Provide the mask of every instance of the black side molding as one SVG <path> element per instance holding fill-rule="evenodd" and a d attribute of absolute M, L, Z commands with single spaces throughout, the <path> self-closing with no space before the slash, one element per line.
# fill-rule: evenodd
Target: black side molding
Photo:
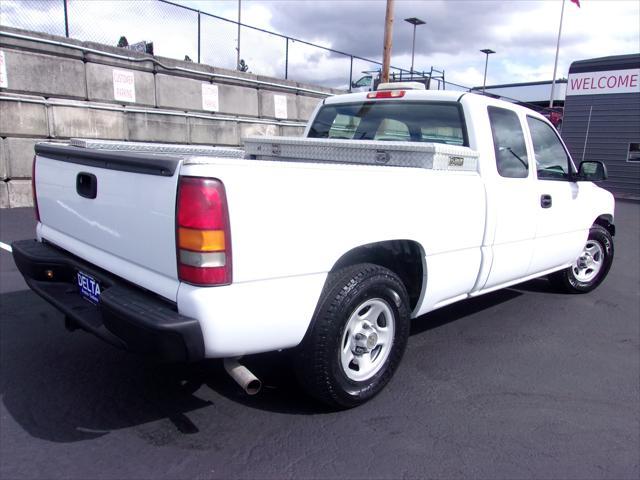
<path fill-rule="evenodd" d="M 40 143 L 35 146 L 35 153 L 55 160 L 113 170 L 144 174 L 170 177 L 174 174 L 182 157 L 167 155 L 114 151 L 94 150 L 61 144 L 57 145 L 49 143 Z"/>

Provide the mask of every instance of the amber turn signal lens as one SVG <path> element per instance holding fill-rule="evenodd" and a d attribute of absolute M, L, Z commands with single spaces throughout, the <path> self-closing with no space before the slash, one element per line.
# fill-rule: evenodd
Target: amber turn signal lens
<path fill-rule="evenodd" d="M 223 230 L 199 230 L 180 227 L 178 231 L 179 248 L 195 251 L 225 251 L 225 234 Z"/>

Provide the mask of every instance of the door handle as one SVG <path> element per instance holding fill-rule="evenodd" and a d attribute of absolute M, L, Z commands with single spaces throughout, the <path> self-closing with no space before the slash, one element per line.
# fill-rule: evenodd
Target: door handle
<path fill-rule="evenodd" d="M 540 204 L 542 208 L 550 208 L 552 205 L 552 199 L 551 195 L 547 194 L 543 194 L 540 198 Z"/>
<path fill-rule="evenodd" d="M 95 199 L 97 195 L 97 177 L 93 174 L 84 172 L 80 172 L 76 178 L 76 190 L 79 195 L 85 198 L 91 199 Z"/>

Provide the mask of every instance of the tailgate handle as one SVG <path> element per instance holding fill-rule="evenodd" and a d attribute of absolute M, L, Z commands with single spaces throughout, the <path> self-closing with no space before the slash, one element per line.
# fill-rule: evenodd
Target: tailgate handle
<path fill-rule="evenodd" d="M 76 181 L 76 190 L 79 195 L 85 198 L 95 199 L 97 195 L 97 177 L 93 174 L 84 172 L 80 172 L 77 176 Z"/>

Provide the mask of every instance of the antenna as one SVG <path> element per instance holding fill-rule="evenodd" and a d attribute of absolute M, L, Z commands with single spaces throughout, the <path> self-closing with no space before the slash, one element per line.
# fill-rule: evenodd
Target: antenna
<path fill-rule="evenodd" d="M 586 148 L 589 134 L 590 125 L 592 113 L 593 106 L 590 106 L 587 129 L 586 131 L 584 144 L 581 162 L 583 162 L 585 157 Z"/>

